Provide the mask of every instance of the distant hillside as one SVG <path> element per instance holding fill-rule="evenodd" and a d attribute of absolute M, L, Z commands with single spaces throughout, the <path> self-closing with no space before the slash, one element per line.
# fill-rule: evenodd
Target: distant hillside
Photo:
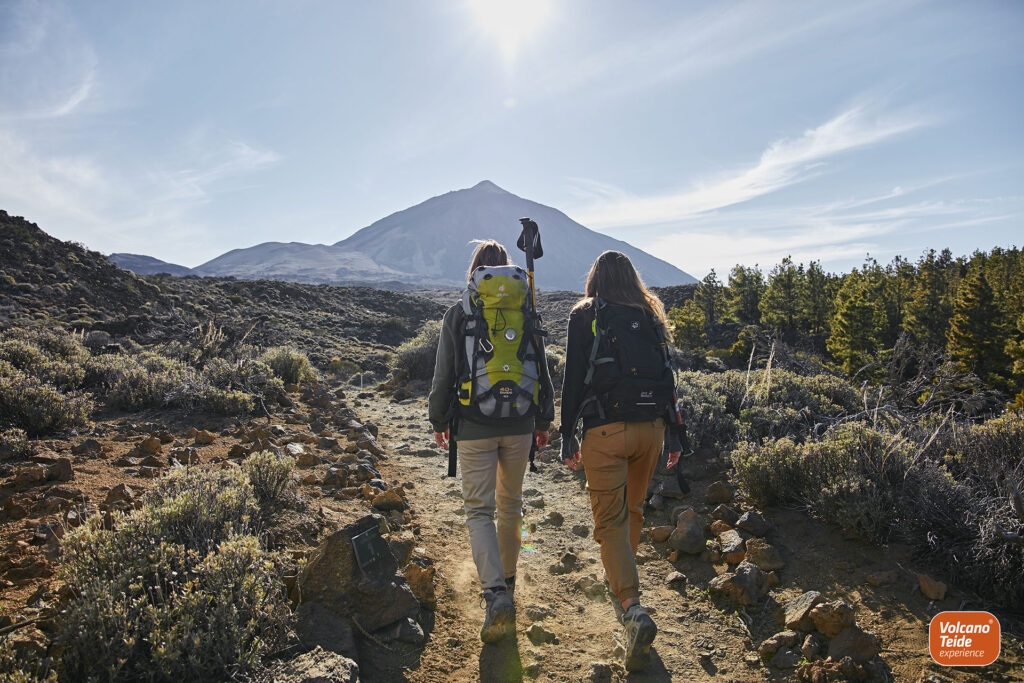
<path fill-rule="evenodd" d="M 191 268 L 170 263 L 145 255 L 122 253 L 113 253 L 108 256 L 109 260 L 125 270 L 129 270 L 137 274 L 157 274 L 164 273 L 183 277 L 191 272 Z"/>
<path fill-rule="evenodd" d="M 125 318 L 158 308 L 167 308 L 170 304 L 157 288 L 134 274 L 118 267 L 101 254 L 76 244 L 55 239 L 27 220 L 0 210 L 0 327 L 7 321 L 53 320 L 87 326 L 101 325 L 108 321 Z"/>
<path fill-rule="evenodd" d="M 322 367 L 335 355 L 378 373 L 386 372 L 390 349 L 417 334 L 425 321 L 442 317 L 444 306 L 420 297 L 368 288 L 301 284 L 268 280 L 254 282 L 218 278 L 141 276 L 117 266 L 102 254 L 50 236 L 33 223 L 0 210 L 0 330 L 13 326 L 58 326 L 86 332 L 107 332 L 117 340 L 127 337 L 141 345 L 197 339 L 211 322 L 228 343 L 239 341 L 261 347 L 288 344 L 305 348 L 313 361 Z"/>
<path fill-rule="evenodd" d="M 313 245 L 298 243 L 265 243 L 245 249 L 233 250 L 192 270 L 193 274 L 333 283 L 396 281 L 419 287 L 462 287 L 474 239 L 495 239 L 508 246 L 517 262 L 523 264 L 523 254 L 514 248 L 520 230 L 519 217 L 529 216 L 539 223 L 545 255 L 536 265 L 539 289 L 581 291 L 589 266 L 600 253 L 613 248 L 629 255 L 649 285 L 664 286 L 692 283 L 697 280 L 681 270 L 626 243 L 587 229 L 556 209 L 514 195 L 485 180 L 472 188 L 450 192 L 393 214 L 332 245 Z"/>

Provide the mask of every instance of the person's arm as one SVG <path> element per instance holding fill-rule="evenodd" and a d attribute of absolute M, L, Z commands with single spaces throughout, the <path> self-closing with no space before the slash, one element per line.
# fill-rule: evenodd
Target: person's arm
<path fill-rule="evenodd" d="M 588 341 L 592 341 L 592 336 L 586 328 L 590 319 L 589 312 L 583 308 L 571 312 L 567 327 L 565 363 L 561 400 L 561 420 L 560 431 L 562 436 L 561 457 L 571 469 L 577 469 L 579 446 L 574 433 L 576 420 L 581 405 L 585 397 L 584 383 L 587 370 L 589 353 Z"/>
<path fill-rule="evenodd" d="M 578 411 L 584 397 L 584 382 L 587 368 L 588 352 L 586 348 L 585 311 L 578 309 L 570 314 L 567 327 L 563 382 L 561 395 L 560 430 L 563 436 L 571 436 L 574 430 Z"/>
<path fill-rule="evenodd" d="M 457 355 L 457 307 L 452 307 L 445 313 L 439 335 L 437 354 L 435 360 L 435 368 L 428 400 L 428 416 L 435 434 L 445 434 L 448 430 L 448 425 L 455 396 L 454 390 Z"/>
<path fill-rule="evenodd" d="M 554 419 L 554 393 L 552 381 L 548 371 L 546 354 L 542 353 L 540 362 L 544 364 L 543 369 L 540 373 L 542 385 L 540 389 L 540 394 L 541 404 L 535 419 L 535 431 L 548 431 Z"/>

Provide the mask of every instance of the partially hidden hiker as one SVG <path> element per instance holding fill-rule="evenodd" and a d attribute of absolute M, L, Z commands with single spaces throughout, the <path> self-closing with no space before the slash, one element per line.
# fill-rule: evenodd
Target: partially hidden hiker
<path fill-rule="evenodd" d="M 456 448 L 461 467 L 463 499 L 473 558 L 482 587 L 485 615 L 480 637 L 486 644 L 498 641 L 515 632 L 514 595 L 517 563 L 521 545 L 522 485 L 533 445 L 543 449 L 554 414 L 552 388 L 537 327 L 538 319 L 531 303 L 527 272 L 511 263 L 505 247 L 494 241 L 479 241 L 471 259 L 466 293 L 444 314 L 429 399 L 429 417 L 438 446 Z M 448 473 L 454 476 L 454 460 Z"/>
<path fill-rule="evenodd" d="M 589 272 L 584 296 L 574 307 L 569 316 L 561 406 L 561 459 L 574 470 L 582 459 L 595 524 L 594 537 L 598 544 L 617 616 L 623 627 L 626 669 L 637 670 L 647 666 L 657 627 L 640 602 L 639 580 L 635 557 L 643 521 L 643 508 L 647 489 L 667 440 L 669 447 L 668 467 L 676 466 L 681 452 L 682 427 L 675 395 L 674 375 L 668 351 L 669 334 L 663 305 L 656 295 L 646 288 L 626 254 L 607 250 L 596 259 Z M 576 423 L 582 418 L 582 449 L 576 437 Z"/>

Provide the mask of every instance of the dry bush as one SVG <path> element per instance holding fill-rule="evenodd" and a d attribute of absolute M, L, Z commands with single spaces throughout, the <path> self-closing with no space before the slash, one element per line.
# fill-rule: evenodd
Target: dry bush
<path fill-rule="evenodd" d="M 135 355 L 113 354 L 92 357 L 86 363 L 85 387 L 103 398 L 110 408 L 128 411 L 162 407 L 171 403 L 171 393 L 176 391 L 174 403 L 187 405 L 201 389 L 195 371 L 184 362 L 170 359 L 150 351 Z M 195 391 L 183 392 L 181 387 L 196 387 Z"/>
<path fill-rule="evenodd" d="M 243 461 L 242 468 L 250 483 L 255 496 L 261 508 L 267 513 L 271 513 L 289 504 L 295 497 L 293 475 L 295 462 L 293 458 L 279 455 L 269 451 L 262 451 L 249 456 Z"/>
<path fill-rule="evenodd" d="M 280 346 L 266 350 L 258 359 L 271 368 L 275 375 L 285 383 L 294 384 L 317 377 L 317 373 L 304 353 L 292 347 Z"/>
<path fill-rule="evenodd" d="M 801 441 L 819 424 L 840 418 L 860 408 L 860 393 L 843 379 L 830 375 L 803 376 L 787 370 L 770 368 L 748 372 L 735 370 L 714 373 L 688 372 L 679 373 L 678 394 L 683 403 L 683 417 L 695 446 L 728 448 L 741 440 L 756 441 L 786 437 Z"/>
<path fill-rule="evenodd" d="M 404 381 L 421 380 L 430 381 L 433 375 L 441 326 L 440 321 L 431 321 L 423 325 L 419 333 L 412 339 L 402 344 L 396 351 L 392 364 L 395 377 Z"/>
<path fill-rule="evenodd" d="M 281 645 L 287 636 L 290 614 L 281 582 L 283 558 L 262 548 L 250 528 L 259 509 L 248 477 L 238 469 L 215 472 L 177 469 L 159 482 L 141 509 L 114 518 L 114 530 L 107 530 L 98 514 L 63 537 L 62 546 L 65 562 L 61 572 L 76 594 L 60 616 L 56 641 L 63 650 L 62 673 L 67 680 L 154 681 L 217 681 L 242 677 L 260 668 L 261 658 Z"/>
<path fill-rule="evenodd" d="M 63 394 L 55 387 L 17 369 L 5 361 L 0 361 L 0 427 L 11 427 L 23 430 L 30 436 L 36 437 L 71 428 L 85 426 L 93 406 L 91 401 L 87 396 L 77 393 Z"/>
<path fill-rule="evenodd" d="M 11 428 L 0 431 L 0 461 L 20 457 L 28 453 L 27 433 L 23 430 L 18 428 Z"/>
<path fill-rule="evenodd" d="M 731 459 L 745 491 L 757 505 L 804 506 L 814 516 L 873 542 L 903 541 L 911 545 L 921 559 L 938 568 L 953 581 L 1011 609 L 1024 608 L 1024 546 L 1007 541 L 998 529 L 1016 529 L 1024 520 L 1016 521 L 1005 494 L 993 495 L 974 478 L 956 479 L 947 467 L 924 455 L 935 440 L 924 432 L 911 437 L 875 429 L 859 421 L 830 428 L 821 438 L 798 445 L 786 438 L 762 444 L 743 442 L 732 452 Z M 990 439 L 1012 444 L 1018 423 L 1006 419 L 987 429 L 1003 433 Z M 972 470 L 984 469 L 984 460 L 970 466 Z M 935 432 L 949 427 L 941 422 Z"/>

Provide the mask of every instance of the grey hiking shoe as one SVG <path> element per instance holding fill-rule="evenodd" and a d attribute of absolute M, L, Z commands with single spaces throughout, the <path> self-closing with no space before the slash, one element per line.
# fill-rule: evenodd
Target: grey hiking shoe
<path fill-rule="evenodd" d="M 506 590 L 499 589 L 488 589 L 483 592 L 483 598 L 485 610 L 485 618 L 480 634 L 481 640 L 485 643 L 495 643 L 515 632 L 516 615 L 515 608 L 510 595 Z"/>
<path fill-rule="evenodd" d="M 625 656 L 624 665 L 627 671 L 638 671 L 647 667 L 649 663 L 651 646 L 657 634 L 657 627 L 645 609 L 638 603 L 632 605 L 625 611 L 621 620 L 623 625 Z"/>

